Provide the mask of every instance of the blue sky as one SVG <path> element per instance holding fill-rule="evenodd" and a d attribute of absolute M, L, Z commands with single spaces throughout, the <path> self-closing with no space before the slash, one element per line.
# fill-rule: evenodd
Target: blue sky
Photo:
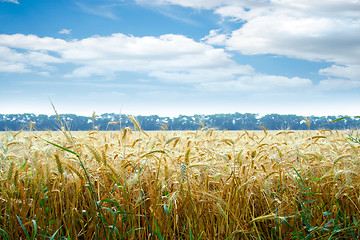
<path fill-rule="evenodd" d="M 0 42 L 0 113 L 37 113 L 53 114 L 50 99 L 60 113 L 72 113 L 90 116 L 94 110 L 98 114 L 109 112 L 142 115 L 156 114 L 162 116 L 246 112 L 264 114 L 271 113 L 309 115 L 358 115 L 360 83 L 360 0 L 207 0 L 36 0 L 0 0 L 0 23 Z"/>

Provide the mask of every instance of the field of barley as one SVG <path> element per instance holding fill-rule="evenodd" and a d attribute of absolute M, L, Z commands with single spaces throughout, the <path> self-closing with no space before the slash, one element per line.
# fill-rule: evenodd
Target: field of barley
<path fill-rule="evenodd" d="M 358 239 L 360 235 L 359 144 L 348 139 L 349 135 L 358 138 L 358 131 L 332 131 L 328 130 L 302 131 L 217 131 L 210 129 L 182 132 L 169 131 L 145 132 L 138 128 L 133 130 L 127 128 L 114 132 L 103 132 L 99 131 L 81 132 L 57 131 L 39 132 L 29 131 L 0 133 L 0 234 L 2 239 L 223 239 Z"/>

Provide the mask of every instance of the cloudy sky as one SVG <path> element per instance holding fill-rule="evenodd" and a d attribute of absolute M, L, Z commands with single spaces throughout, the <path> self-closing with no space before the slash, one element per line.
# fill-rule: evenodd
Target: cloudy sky
<path fill-rule="evenodd" d="M 53 113 L 50 100 L 54 103 L 59 113 L 72 113 L 90 116 L 94 110 L 98 113 L 120 113 L 142 115 L 176 116 L 180 114 L 249 113 L 265 114 L 270 113 L 309 115 L 359 115 L 360 95 L 360 0 L 153 0 L 0 0 L 0 113 Z"/>

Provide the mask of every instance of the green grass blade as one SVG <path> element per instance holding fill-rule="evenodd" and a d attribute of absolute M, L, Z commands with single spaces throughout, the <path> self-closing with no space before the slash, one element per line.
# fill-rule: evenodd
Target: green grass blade
<path fill-rule="evenodd" d="M 340 121 L 351 117 L 342 117 L 340 118 L 339 118 L 329 122 L 330 123 L 332 123 Z"/>
<path fill-rule="evenodd" d="M 194 238 L 192 234 L 191 228 L 189 229 L 190 231 L 190 240 L 194 240 Z"/>
<path fill-rule="evenodd" d="M 61 146 L 51 142 L 45 139 L 42 139 L 45 141 L 50 144 L 54 146 L 70 153 L 74 155 L 79 158 L 81 157 L 75 152 Z"/>
<path fill-rule="evenodd" d="M 126 212 L 122 210 L 119 204 L 115 200 L 109 199 L 101 199 L 103 200 L 99 200 L 98 203 L 100 206 L 100 203 L 104 202 L 113 203 L 116 207 L 117 210 L 116 213 L 127 215 L 133 215 L 133 213 Z M 102 208 L 106 209 L 103 207 L 102 207 Z"/>
<path fill-rule="evenodd" d="M 133 229 L 122 235 L 121 235 L 119 239 L 122 239 L 129 234 L 135 231 L 141 230 L 144 228 L 135 228 L 137 229 Z"/>
<path fill-rule="evenodd" d="M 294 170 L 301 181 L 301 184 L 297 178 L 295 178 L 295 179 L 301 187 L 305 190 L 306 190 L 305 184 L 306 186 L 306 184 L 302 177 L 296 169 L 294 167 Z"/>
<path fill-rule="evenodd" d="M 38 230 L 37 224 L 35 220 L 32 220 L 34 226 L 34 230 L 32 238 L 34 240 L 37 234 L 37 230 Z"/>
<path fill-rule="evenodd" d="M 0 234 L 3 238 L 7 240 L 11 238 L 10 237 L 8 233 L 4 230 L 0 228 Z"/>
<path fill-rule="evenodd" d="M 190 240 L 194 240 L 193 233 L 192 235 L 190 220 L 189 223 L 189 228 Z"/>
<path fill-rule="evenodd" d="M 60 229 L 61 229 L 62 226 L 60 226 L 51 237 L 50 240 L 55 240 L 55 237 Z"/>
<path fill-rule="evenodd" d="M 165 212 L 168 217 L 170 214 L 169 208 L 167 206 L 165 202 L 163 206 Z M 171 205 L 171 202 L 170 203 Z"/>
<path fill-rule="evenodd" d="M 284 223 L 290 228 L 293 230 L 294 230 L 294 227 L 290 225 L 290 224 L 286 219 L 285 217 L 281 217 L 279 218 L 281 221 L 279 225 L 282 225 L 280 224 Z M 289 216 L 292 217 L 294 216 Z"/>
<path fill-rule="evenodd" d="M 197 240 L 200 240 L 204 232 L 203 230 Z"/>
<path fill-rule="evenodd" d="M 162 235 L 161 237 L 161 232 L 159 228 L 155 219 L 154 217 L 155 228 L 156 226 L 156 232 L 152 230 L 150 231 L 153 231 L 158 238 L 159 240 L 163 240 Z"/>
<path fill-rule="evenodd" d="M 18 216 L 16 216 L 18 220 L 18 221 L 20 224 L 24 232 L 25 233 L 28 240 L 31 240 L 30 236 L 23 224 L 21 220 Z"/>

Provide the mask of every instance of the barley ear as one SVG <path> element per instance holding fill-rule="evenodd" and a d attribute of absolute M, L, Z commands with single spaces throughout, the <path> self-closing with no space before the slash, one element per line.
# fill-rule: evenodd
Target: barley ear
<path fill-rule="evenodd" d="M 188 165 L 189 165 L 189 161 L 190 161 L 189 157 L 191 149 L 189 148 L 186 153 L 185 156 L 185 164 Z"/>
<path fill-rule="evenodd" d="M 14 168 L 14 162 L 11 162 L 10 165 L 7 176 L 7 180 L 10 181 L 12 177 Z"/>
<path fill-rule="evenodd" d="M 57 153 L 54 155 L 56 161 L 58 172 L 61 176 L 62 175 L 64 171 L 63 168 L 62 164 L 59 157 Z"/>
<path fill-rule="evenodd" d="M 16 169 L 14 175 L 13 182 L 16 187 L 18 182 L 19 171 L 20 170 Z"/>

